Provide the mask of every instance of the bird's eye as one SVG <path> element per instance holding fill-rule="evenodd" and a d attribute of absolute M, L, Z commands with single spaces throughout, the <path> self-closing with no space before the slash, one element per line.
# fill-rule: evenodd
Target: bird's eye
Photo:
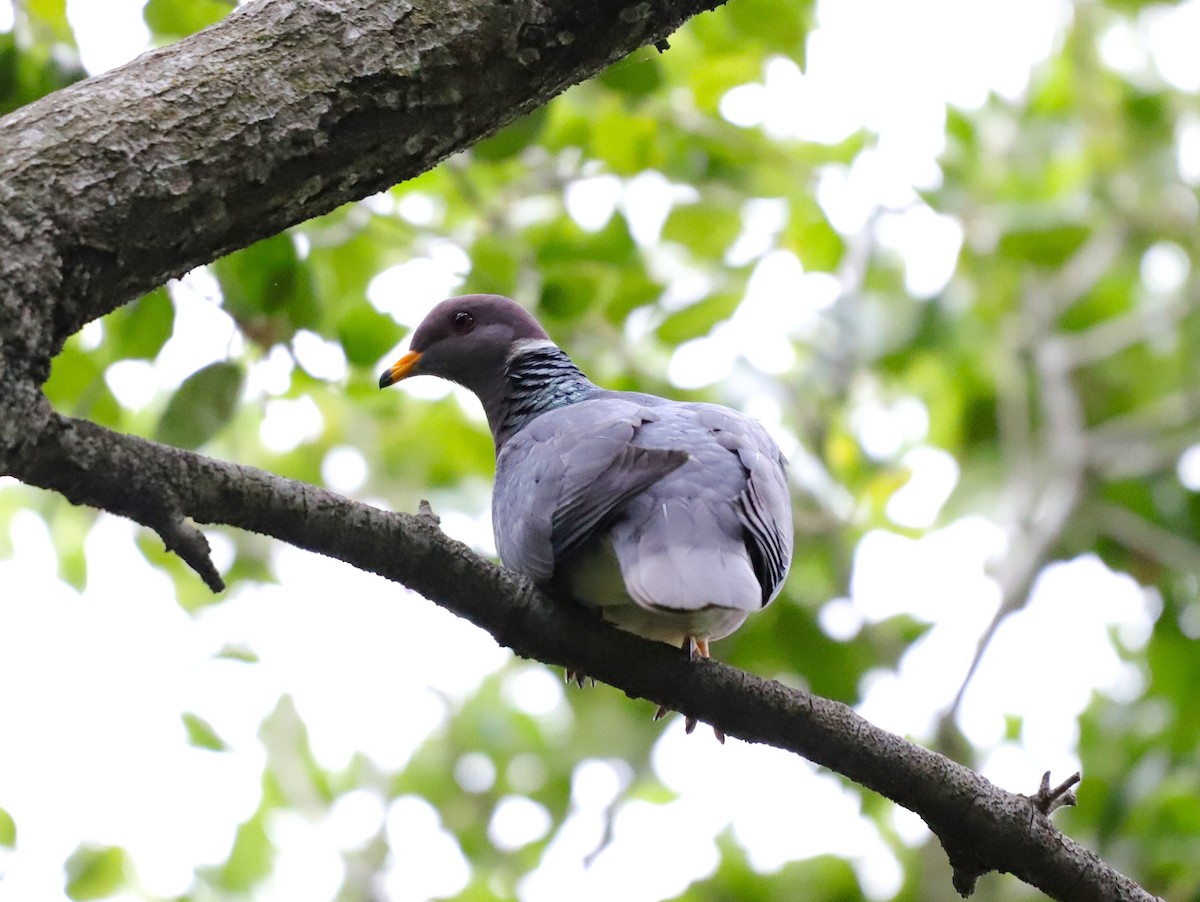
<path fill-rule="evenodd" d="M 475 320 L 473 315 L 466 311 L 459 311 L 454 313 L 451 319 L 451 325 L 456 334 L 464 334 L 468 332 L 473 328 Z"/>

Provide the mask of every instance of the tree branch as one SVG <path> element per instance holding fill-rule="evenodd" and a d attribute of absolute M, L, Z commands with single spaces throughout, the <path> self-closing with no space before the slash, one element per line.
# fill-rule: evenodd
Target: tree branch
<path fill-rule="evenodd" d="M 52 356 L 79 327 L 199 264 L 421 173 L 636 49 L 664 38 L 690 17 L 723 0 L 491 0 L 320 0 L 320 2 L 250 2 L 210 28 L 112 71 L 51 94 L 0 119 L 0 371 L 0 453 L 42 426 L 28 422 Z"/>
<path fill-rule="evenodd" d="M 1054 827 L 1041 809 L 1048 808 L 1042 792 L 1027 796 L 1005 791 L 961 765 L 870 724 L 845 705 L 759 678 L 710 659 L 689 660 L 677 649 L 616 630 L 576 606 L 556 603 L 526 580 L 477 556 L 467 547 L 445 536 L 429 516 L 388 513 L 301 482 L 103 429 L 91 423 L 51 414 L 51 423 L 12 470 L 23 481 L 62 493 L 77 503 L 107 507 L 156 529 L 157 511 L 173 510 L 198 522 L 227 524 L 271 536 L 399 582 L 482 628 L 520 655 L 583 672 L 627 692 L 712 724 L 726 734 L 791 751 L 838 772 L 919 814 L 937 835 L 955 870 L 955 887 L 968 895 L 979 875 L 993 870 L 1008 872 L 1061 900 L 1149 900 L 1154 898 Z"/>

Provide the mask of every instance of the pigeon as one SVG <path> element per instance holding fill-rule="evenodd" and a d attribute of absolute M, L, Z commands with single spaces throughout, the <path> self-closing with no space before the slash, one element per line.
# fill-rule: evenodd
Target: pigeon
<path fill-rule="evenodd" d="M 590 607 L 618 628 L 684 649 L 689 656 L 709 657 L 709 642 L 727 636 L 778 595 L 790 568 L 794 535 L 785 459 L 763 425 L 741 413 L 717 404 L 677 401 L 645 393 L 606 390 L 592 383 L 526 310 L 511 299 L 495 295 L 465 295 L 438 303 L 413 333 L 409 351 L 379 377 L 381 389 L 417 374 L 438 376 L 464 386 L 480 398 L 497 452 L 491 516 L 500 562 L 558 596 Z"/>

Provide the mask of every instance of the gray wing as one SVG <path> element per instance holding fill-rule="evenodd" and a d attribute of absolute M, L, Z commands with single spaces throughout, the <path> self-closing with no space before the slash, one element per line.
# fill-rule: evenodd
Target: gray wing
<path fill-rule="evenodd" d="M 627 444 L 617 454 L 602 461 L 593 460 L 584 467 L 575 468 L 563 484 L 568 493 L 552 516 L 551 543 L 554 560 L 559 560 L 578 548 L 615 512 L 629 500 L 686 462 L 689 457 L 685 451 L 645 448 Z"/>
<path fill-rule="evenodd" d="M 722 608 L 748 611 L 766 604 L 778 594 L 790 565 L 794 537 L 784 458 L 762 425 L 728 408 L 707 404 L 676 404 L 658 409 L 661 421 L 646 425 L 636 442 L 666 447 L 687 447 L 690 461 L 632 500 L 625 516 L 613 526 L 614 545 L 631 595 L 642 607 L 682 611 Z"/>
<path fill-rule="evenodd" d="M 542 414 L 505 443 L 498 457 L 493 502 L 493 523 L 498 552 L 503 564 L 542 583 L 553 578 L 556 562 L 582 545 L 628 501 L 689 460 L 686 451 L 634 445 L 633 440 L 645 423 L 657 420 L 656 414 L 635 401 L 614 397 L 586 401 Z"/>
<path fill-rule="evenodd" d="M 762 590 L 762 605 L 766 605 L 778 594 L 789 571 L 793 551 L 794 531 L 784 458 L 765 430 L 756 421 L 746 421 L 747 430 L 734 441 L 739 459 L 747 475 L 746 486 L 738 497 L 738 516 L 747 533 L 747 545 L 755 573 Z"/>

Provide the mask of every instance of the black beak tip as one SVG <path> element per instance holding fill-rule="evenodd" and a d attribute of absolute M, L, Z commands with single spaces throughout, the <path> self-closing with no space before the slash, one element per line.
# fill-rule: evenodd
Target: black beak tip
<path fill-rule="evenodd" d="M 379 378 L 378 383 L 379 388 L 383 389 L 393 384 L 391 369 L 384 371 Z"/>

